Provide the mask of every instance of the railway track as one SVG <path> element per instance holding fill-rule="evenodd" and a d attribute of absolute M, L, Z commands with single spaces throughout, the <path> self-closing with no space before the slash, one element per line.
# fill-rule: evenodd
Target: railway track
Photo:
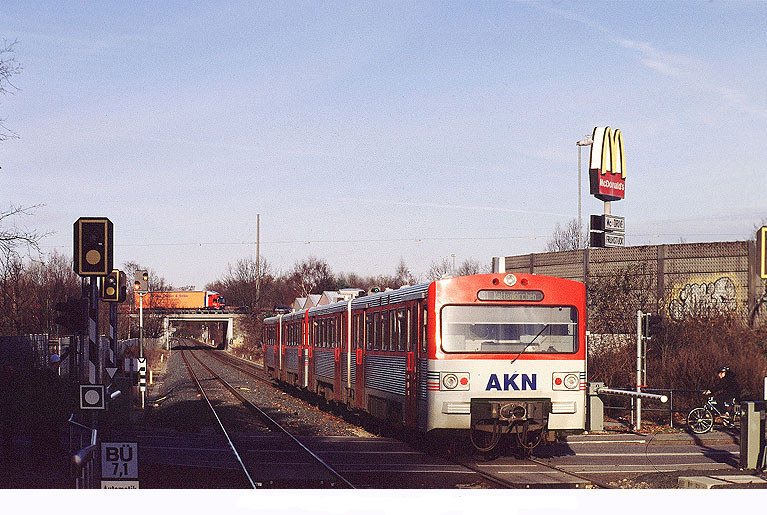
<path fill-rule="evenodd" d="M 274 487 L 293 486 L 291 479 L 299 479 L 301 487 L 336 487 L 355 488 L 353 484 L 315 453 L 288 430 L 277 422 L 263 410 L 244 397 L 240 392 L 207 365 L 191 351 L 183 349 L 181 355 L 189 375 L 214 416 L 246 478 L 252 489 L 268 484 Z M 195 366 L 202 368 L 210 377 L 205 381 L 215 380 L 253 414 L 254 414 L 269 431 L 280 436 L 278 440 L 266 441 L 267 445 L 271 446 L 274 453 L 285 452 L 286 440 L 288 446 L 293 448 L 292 460 L 299 459 L 300 463 L 293 463 L 293 469 L 301 471 L 301 478 L 293 478 L 285 477 L 285 470 L 272 470 L 268 467 L 259 466 L 258 461 L 246 458 L 253 451 L 244 444 L 237 443 L 237 439 L 227 428 L 222 416 L 211 401 L 195 370 Z M 189 356 L 195 361 L 196 366 L 190 361 Z"/>
<path fill-rule="evenodd" d="M 495 473 L 482 469 L 480 464 L 471 461 L 446 458 L 453 464 L 471 471 L 496 487 L 505 488 L 613 488 L 609 485 L 565 470 L 540 460 L 529 456 L 526 461 L 550 472 L 547 476 L 547 482 L 535 482 L 527 480 L 508 480 Z M 218 352 L 213 349 L 203 348 L 207 355 L 227 366 L 251 378 L 273 386 L 273 381 L 269 378 L 264 376 L 261 370 L 253 365 L 238 358 Z"/>

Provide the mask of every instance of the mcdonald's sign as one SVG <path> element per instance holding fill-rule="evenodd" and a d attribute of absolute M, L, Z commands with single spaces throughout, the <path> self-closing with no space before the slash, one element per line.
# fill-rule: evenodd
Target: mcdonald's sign
<path fill-rule="evenodd" d="M 591 147 L 589 172 L 590 182 L 590 193 L 599 199 L 605 201 L 613 201 L 623 199 L 625 194 L 625 159 L 622 132 L 618 129 L 613 130 L 609 127 L 595 127 L 592 134 L 593 143 Z"/>

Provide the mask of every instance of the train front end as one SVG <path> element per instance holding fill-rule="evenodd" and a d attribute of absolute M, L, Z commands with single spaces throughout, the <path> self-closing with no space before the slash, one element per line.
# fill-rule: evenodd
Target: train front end
<path fill-rule="evenodd" d="M 473 445 L 479 450 L 490 451 L 508 434 L 519 447 L 530 449 L 558 430 L 584 430 L 586 397 L 585 288 L 582 283 L 551 277 L 523 274 L 489 274 L 440 280 L 432 284 L 428 295 L 430 317 L 427 323 L 428 342 L 426 384 L 427 407 L 425 429 L 469 429 Z"/>

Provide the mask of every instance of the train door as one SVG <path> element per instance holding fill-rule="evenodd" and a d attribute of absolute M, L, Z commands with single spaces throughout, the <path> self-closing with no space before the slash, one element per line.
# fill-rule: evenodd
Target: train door
<path fill-rule="evenodd" d="M 347 312 L 342 312 L 339 318 L 340 326 L 338 329 L 334 352 L 334 371 L 333 400 L 338 401 L 342 401 L 341 370 L 341 355 L 344 349 L 348 333 L 347 322 Z"/>
<path fill-rule="evenodd" d="M 417 412 L 419 373 L 419 338 L 419 303 L 412 303 L 406 307 L 402 330 L 405 335 L 405 341 L 407 361 L 406 370 L 406 390 L 405 413 L 405 423 L 406 427 L 417 427 Z"/>
<path fill-rule="evenodd" d="M 355 351 L 356 355 L 355 393 L 355 407 L 361 410 L 365 408 L 364 397 L 365 397 L 364 380 L 364 370 L 365 350 L 372 348 L 371 344 L 372 332 L 371 328 L 372 322 L 372 316 L 366 309 L 360 312 L 359 324 L 360 337 L 358 341 L 358 345 Z"/>

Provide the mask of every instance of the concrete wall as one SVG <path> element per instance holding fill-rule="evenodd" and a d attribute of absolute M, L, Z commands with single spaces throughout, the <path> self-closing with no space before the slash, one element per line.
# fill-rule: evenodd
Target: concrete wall
<path fill-rule="evenodd" d="M 648 276 L 646 283 L 665 311 L 665 315 L 677 320 L 697 311 L 713 308 L 728 311 L 734 311 L 748 318 L 752 316 L 755 308 L 765 296 L 765 281 L 759 278 L 757 250 L 754 241 L 709 243 L 657 245 L 615 248 L 592 248 L 579 250 L 510 256 L 494 259 L 494 266 L 498 266 L 499 271 L 548 275 L 575 280 L 588 284 L 588 280 L 634 266 Z"/>

